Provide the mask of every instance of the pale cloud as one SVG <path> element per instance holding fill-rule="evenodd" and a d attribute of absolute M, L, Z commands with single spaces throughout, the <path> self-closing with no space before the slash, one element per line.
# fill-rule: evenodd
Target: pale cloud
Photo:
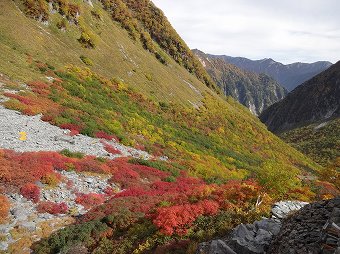
<path fill-rule="evenodd" d="M 286 63 L 299 61 L 310 62 L 321 60 L 327 60 L 333 62 L 340 60 L 340 0 L 226 0 L 153 0 L 155 4 L 163 10 L 165 14 L 178 32 L 191 48 L 198 48 L 208 53 L 247 57 L 252 59 L 271 58 Z"/>

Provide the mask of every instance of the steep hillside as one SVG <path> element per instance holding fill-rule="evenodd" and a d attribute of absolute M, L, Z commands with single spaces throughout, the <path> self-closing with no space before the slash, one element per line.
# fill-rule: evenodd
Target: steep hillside
<path fill-rule="evenodd" d="M 193 50 L 215 82 L 222 90 L 225 95 L 232 97 L 248 108 L 253 114 L 258 115 L 265 109 L 274 103 L 284 98 L 287 93 L 287 91 L 282 87 L 272 78 L 264 74 L 257 74 L 253 72 L 244 71 L 233 65 L 226 62 L 222 59 L 210 57 L 210 56 L 198 50 Z"/>
<path fill-rule="evenodd" d="M 285 99 L 273 105 L 263 112 L 260 117 L 261 121 L 265 123 L 270 131 L 280 132 L 311 123 L 326 121 L 340 116 L 340 62 L 338 62 L 325 71 L 299 86 L 290 93 L 288 95 Z"/>
<path fill-rule="evenodd" d="M 264 73 L 274 78 L 275 80 L 289 91 L 292 91 L 296 87 L 306 81 L 323 71 L 330 67 L 332 63 L 325 61 L 321 61 L 313 63 L 294 63 L 286 65 L 275 61 L 273 59 L 251 60 L 246 58 L 240 57 L 232 57 L 223 55 L 221 56 L 211 56 L 213 57 L 222 58 L 227 62 L 235 65 L 242 69 L 258 73 Z"/>
<path fill-rule="evenodd" d="M 307 155 L 315 161 L 324 166 L 328 165 L 334 162 L 338 156 L 340 159 L 340 118 L 328 121 L 316 123 L 306 126 L 299 128 L 294 129 L 280 134 L 280 137 L 288 143 L 300 151 Z"/>
<path fill-rule="evenodd" d="M 323 185 L 311 192 L 309 178 L 316 187 L 320 184 L 312 175 L 321 170 L 318 166 L 268 132 L 258 119 L 231 98 L 226 101 L 212 94 L 206 94 L 200 108 L 157 102 L 131 90 L 125 83 L 108 80 L 85 69 L 71 67 L 66 71 L 45 70 L 53 77 L 51 82 L 28 82 L 28 87 L 17 85 L 4 77 L 0 80 L 7 100 L 3 105 L 30 115 L 42 113 L 42 119 L 63 128 L 64 132 L 45 123 L 35 123 L 39 117 L 28 117 L 20 122 L 10 120 L 21 118 L 16 112 L 7 113 L 0 131 L 6 138 L 3 144 L 19 151 L 31 151 L 33 145 L 39 150 L 51 147 L 53 151 L 64 142 L 73 151 L 51 152 L 32 152 L 18 153 L 8 150 L 0 150 L 0 174 L 2 193 L 11 201 L 2 207 L 18 207 L 22 202 L 31 208 L 9 216 L 9 222 L 2 226 L 7 230 L 6 237 L 13 253 L 31 244 L 32 239 L 43 236 L 49 237 L 31 247 L 38 253 L 87 253 L 149 253 L 175 253 L 179 250 L 189 254 L 199 241 L 205 240 L 227 231 L 240 222 L 249 222 L 264 215 L 272 199 L 287 198 L 309 200 L 322 195 Z M 27 135 L 28 139 L 21 142 L 9 126 L 17 124 Z M 150 152 L 152 160 L 132 159 L 131 155 L 143 155 L 144 152 L 134 153 L 136 147 Z M 68 220 L 78 216 L 79 211 L 86 213 L 78 219 L 76 224 L 64 227 Z M 87 140 L 79 133 L 109 139 L 109 141 Z M 91 185 L 96 175 L 103 178 L 93 193 Z M 53 225 L 52 229 L 65 228 L 49 236 L 46 223 Z M 92 151 L 97 146 L 96 154 L 103 157 L 86 156 L 80 152 Z M 35 219 L 27 224 L 17 220 L 24 216 Z M 79 185 L 90 186 L 90 190 L 79 191 Z M 130 157 L 111 160 L 112 155 Z M 262 205 L 254 210 L 253 205 L 260 200 Z M 9 210 L 4 210 L 3 215 L 5 221 Z M 61 218 L 61 225 L 51 224 Z M 108 156 L 103 153 L 103 146 L 107 151 Z M 117 142 L 135 147 L 129 148 Z M 15 243 L 10 239 L 21 239 Z M 43 194 L 52 193 L 57 197 Z M 118 186 L 113 191 L 110 186 Z M 52 213 L 52 217 L 43 213 Z"/>
<path fill-rule="evenodd" d="M 117 22 L 118 18 L 109 11 L 105 11 L 102 4 L 98 1 L 68 1 L 69 4 L 62 4 L 66 1 L 54 1 L 50 4 L 46 1 L 7 0 L 0 2 L 0 53 L 1 57 L 0 66 L 2 72 L 18 80 L 25 81 L 29 78 L 45 78 L 40 73 L 36 63 L 53 65 L 57 69 L 69 64 L 86 67 L 109 78 L 114 77 L 129 83 L 137 90 L 160 100 L 169 102 L 173 101 L 190 104 L 197 104 L 202 97 L 201 93 L 208 89 L 195 76 L 203 80 L 205 71 L 197 59 L 193 58 L 190 51 L 177 35 L 160 11 L 147 1 L 142 2 L 157 12 L 150 21 L 159 23 L 170 34 L 164 34 L 183 51 L 187 52 L 188 57 L 181 59 L 168 49 L 177 50 L 169 44 L 167 49 L 163 44 L 162 48 L 153 40 L 148 37 L 147 28 L 135 19 L 131 18 L 131 22 L 139 24 L 135 32 L 131 32 L 131 28 L 122 21 Z M 122 2 L 119 6 L 126 11 L 130 10 Z M 180 64 L 198 75 L 189 74 Z M 30 17 L 40 20 L 39 23 Z M 185 57 L 184 52 L 180 55 Z"/>
<path fill-rule="evenodd" d="M 199 61 L 189 52 L 184 43 L 170 26 L 161 11 L 148 1 L 38 0 L 0 1 L 0 138 L 0 251 L 16 254 L 33 252 L 38 254 L 57 253 L 193 253 L 198 243 L 226 232 L 241 222 L 246 223 L 266 215 L 271 203 L 278 199 L 310 200 L 331 197 L 334 193 L 332 184 L 319 181 L 317 177 L 322 168 L 273 134 L 248 110 L 233 99 L 218 95 Z"/>

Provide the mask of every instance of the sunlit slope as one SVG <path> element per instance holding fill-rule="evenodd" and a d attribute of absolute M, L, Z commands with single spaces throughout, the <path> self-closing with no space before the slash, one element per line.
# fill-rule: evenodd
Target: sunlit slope
<path fill-rule="evenodd" d="M 51 10 L 35 6 L 28 8 L 23 5 L 27 0 L 1 2 L 1 34 L 0 49 L 3 56 L 0 67 L 2 72 L 20 80 L 27 82 L 32 92 L 28 91 L 19 94 L 6 103 L 7 107 L 21 111 L 27 114 L 43 113 L 43 119 L 64 128 L 74 129 L 83 134 L 93 136 L 99 131 L 116 135 L 123 143 L 144 149 L 154 154 L 167 156 L 180 164 L 194 176 L 200 176 L 210 181 L 223 181 L 227 179 L 257 177 L 265 184 L 275 181 L 280 185 L 288 178 L 293 178 L 305 171 L 312 172 L 317 170 L 319 166 L 266 130 L 265 126 L 245 108 L 231 98 L 227 99 L 219 96 L 196 78 L 199 67 L 196 67 L 195 76 L 189 73 L 191 60 L 183 53 L 180 57 L 175 54 L 176 48 L 164 52 L 153 39 L 152 53 L 135 35 L 132 28 L 127 29 L 127 21 L 114 22 L 111 16 L 120 17 L 106 10 L 96 1 L 93 6 L 82 1 L 69 1 L 66 10 L 60 9 L 62 0 L 53 1 Z M 146 0 L 140 3 L 143 15 L 139 16 L 133 2 L 126 1 L 133 10 L 131 16 L 136 16 L 141 23 L 146 23 L 145 6 L 155 10 Z M 158 39 L 165 37 L 164 41 L 174 37 L 160 32 Z M 181 58 L 187 58 L 186 63 L 179 65 Z M 35 3 L 46 5 L 46 0 L 41 0 Z M 161 61 L 155 54 L 162 54 Z M 179 37 L 178 46 L 183 41 Z M 282 178 L 278 177 L 282 171 Z"/>
<path fill-rule="evenodd" d="M 80 2 L 81 14 L 79 18 L 79 23 L 95 35 L 95 48 L 85 48 L 77 41 L 80 37 L 79 25 L 66 22 L 66 31 L 58 29 L 57 25 L 62 19 L 59 13 L 50 14 L 48 24 L 40 22 L 25 16 L 23 12 L 18 8 L 19 3 L 8 0 L 0 1 L 0 52 L 1 56 L 0 67 L 2 72 L 16 79 L 26 81 L 33 78 L 42 78 L 41 74 L 37 73 L 32 65 L 32 58 L 41 62 L 50 64 L 58 68 L 63 67 L 68 64 L 75 64 L 81 66 L 87 66 L 80 58 L 82 56 L 91 61 L 88 65 L 92 70 L 109 78 L 114 77 L 120 78 L 140 92 L 150 95 L 161 101 L 174 101 L 183 103 L 197 103 L 202 97 L 200 93 L 207 90 L 206 86 L 198 80 L 194 75 L 189 73 L 169 56 L 163 52 L 168 64 L 164 65 L 151 53 L 143 48 L 143 46 L 139 41 L 133 40 L 126 30 L 122 28 L 120 24 L 112 20 L 108 12 L 104 11 L 99 3 L 94 3 L 94 7 Z M 94 9 L 100 13 L 100 18 L 96 18 L 92 13 Z"/>

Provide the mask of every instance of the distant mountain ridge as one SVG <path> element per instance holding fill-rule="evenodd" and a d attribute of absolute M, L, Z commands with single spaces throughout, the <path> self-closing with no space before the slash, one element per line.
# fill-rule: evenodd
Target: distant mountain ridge
<path fill-rule="evenodd" d="M 269 130 L 276 132 L 280 132 L 292 129 L 304 125 L 318 122 L 319 121 L 327 121 L 330 119 L 340 117 L 340 61 L 339 61 L 328 69 L 306 82 L 299 86 L 287 95 L 287 97 L 281 101 L 272 105 L 261 114 L 260 118 L 267 126 Z"/>
<path fill-rule="evenodd" d="M 271 77 L 265 74 L 258 74 L 254 72 L 245 71 L 232 64 L 229 63 L 222 59 L 217 58 L 198 50 L 193 50 L 194 54 L 199 58 L 201 62 L 215 82 L 222 90 L 225 95 L 232 97 L 248 108 L 253 114 L 258 115 L 265 109 L 274 103 L 284 98 L 288 92 L 286 89 L 281 86 Z"/>
<path fill-rule="evenodd" d="M 333 63 L 326 61 L 320 61 L 313 63 L 303 63 L 299 62 L 285 65 L 270 58 L 259 60 L 252 60 L 242 57 L 234 57 L 223 55 L 213 56 L 215 55 L 210 55 L 210 57 L 215 58 L 219 58 L 224 60 L 229 63 L 233 64 L 242 69 L 258 73 L 264 73 L 272 77 L 277 81 L 289 91 L 291 91 L 296 87 L 306 81 L 330 67 Z"/>

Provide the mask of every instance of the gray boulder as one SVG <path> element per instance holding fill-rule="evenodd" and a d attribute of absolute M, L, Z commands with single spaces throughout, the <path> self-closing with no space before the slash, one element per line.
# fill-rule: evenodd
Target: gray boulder
<path fill-rule="evenodd" d="M 281 219 L 285 218 L 289 215 L 296 211 L 300 210 L 303 207 L 308 204 L 307 202 L 295 201 L 282 201 L 275 203 L 272 209 L 272 212 L 273 218 Z"/>
<path fill-rule="evenodd" d="M 289 215 L 307 205 L 308 203 L 296 201 L 282 201 L 275 204 L 272 209 L 272 218 L 270 219 L 265 218 L 252 224 L 241 224 L 234 228 L 230 234 L 223 239 L 219 239 L 200 244 L 196 254 L 227 254 L 231 253 L 244 254 L 251 254 L 266 253 L 274 237 L 279 234 L 281 227 L 281 220 L 285 218 Z"/>

